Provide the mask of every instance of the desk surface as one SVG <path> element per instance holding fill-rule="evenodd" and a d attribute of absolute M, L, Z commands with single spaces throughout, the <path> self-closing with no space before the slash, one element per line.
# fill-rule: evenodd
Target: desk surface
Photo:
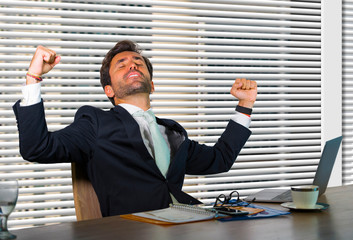
<path fill-rule="evenodd" d="M 252 240 L 259 239 L 263 240 L 286 239 L 286 240 L 295 239 L 308 240 L 315 239 L 326 240 L 353 239 L 353 185 L 340 187 L 328 188 L 325 194 L 319 198 L 319 202 L 327 203 L 331 205 L 327 210 L 311 212 L 305 211 L 292 211 L 292 214 L 266 219 L 261 219 L 221 222 L 216 220 L 169 226 L 163 226 L 123 219 L 118 216 L 104 218 L 102 219 L 60 224 L 48 226 L 13 231 L 17 236 L 17 240 L 40 240 L 44 239 L 57 240 L 67 240 L 120 239 L 145 239 L 158 240 L 175 239 L 182 240 L 187 239 L 198 240 L 215 239 L 213 240 L 226 239 L 247 239 Z M 286 211 L 286 209 L 277 204 L 262 204 L 267 206 Z"/>

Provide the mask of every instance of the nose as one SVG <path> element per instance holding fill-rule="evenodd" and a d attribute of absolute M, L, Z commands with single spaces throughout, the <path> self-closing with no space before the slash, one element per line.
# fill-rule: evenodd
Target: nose
<path fill-rule="evenodd" d="M 131 60 L 130 67 L 129 69 L 132 70 L 138 69 L 137 68 L 136 64 L 132 61 Z"/>

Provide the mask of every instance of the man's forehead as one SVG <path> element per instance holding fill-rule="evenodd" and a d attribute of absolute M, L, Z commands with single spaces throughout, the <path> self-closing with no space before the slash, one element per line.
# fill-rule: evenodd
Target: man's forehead
<path fill-rule="evenodd" d="M 131 51 L 125 51 L 120 53 L 119 53 L 114 56 L 113 59 L 114 60 L 118 61 L 119 59 L 123 59 L 131 56 L 132 57 L 140 58 L 143 59 L 141 55 L 139 53 Z"/>

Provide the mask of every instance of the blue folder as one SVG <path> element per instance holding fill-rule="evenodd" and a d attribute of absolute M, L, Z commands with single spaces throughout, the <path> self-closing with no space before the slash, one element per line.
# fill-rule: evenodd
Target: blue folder
<path fill-rule="evenodd" d="M 250 204 L 246 202 L 240 202 L 234 205 L 238 206 L 242 206 L 251 207 L 255 208 L 264 209 L 265 211 L 260 212 L 256 214 L 250 215 L 239 216 L 222 218 L 218 219 L 220 221 L 226 221 L 245 220 L 263 218 L 267 218 L 290 214 L 291 213 L 287 211 L 283 211 L 267 207 L 253 204 Z"/>

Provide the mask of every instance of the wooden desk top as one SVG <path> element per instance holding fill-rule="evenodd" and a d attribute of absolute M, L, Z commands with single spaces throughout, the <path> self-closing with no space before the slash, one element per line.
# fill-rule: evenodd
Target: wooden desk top
<path fill-rule="evenodd" d="M 340 187 L 328 188 L 325 194 L 319 198 L 319 202 L 327 203 L 331 205 L 327 210 L 321 211 L 292 211 L 292 214 L 272 218 L 223 222 L 215 220 L 202 222 L 168 226 L 163 226 L 123 219 L 118 216 L 104 218 L 102 219 L 60 224 L 48 226 L 13 231 L 17 236 L 17 240 L 39 240 L 43 239 L 50 240 L 63 240 L 124 239 L 142 239 L 157 240 L 176 239 L 180 240 L 233 239 L 242 240 L 240 239 L 254 240 L 258 239 L 265 240 L 283 239 L 288 240 L 292 239 L 309 240 L 315 239 L 328 240 L 353 239 L 353 185 Z M 287 210 L 278 204 L 262 204 L 267 206 L 282 210 Z"/>

